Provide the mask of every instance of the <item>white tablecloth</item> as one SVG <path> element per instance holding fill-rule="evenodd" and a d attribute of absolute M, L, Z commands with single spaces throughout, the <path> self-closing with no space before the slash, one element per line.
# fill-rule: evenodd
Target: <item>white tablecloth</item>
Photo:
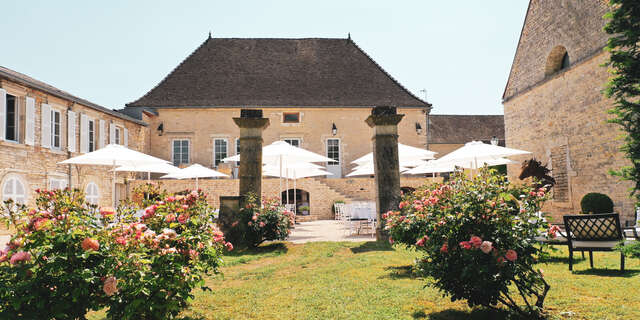
<path fill-rule="evenodd" d="M 348 212 L 352 220 L 353 219 L 376 219 L 376 211 L 375 202 L 354 202 L 356 203 L 347 204 L 348 208 Z"/>

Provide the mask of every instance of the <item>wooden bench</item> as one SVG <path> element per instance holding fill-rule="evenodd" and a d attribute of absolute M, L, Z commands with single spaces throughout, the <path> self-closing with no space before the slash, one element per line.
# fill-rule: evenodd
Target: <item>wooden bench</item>
<path fill-rule="evenodd" d="M 614 251 L 614 247 L 625 239 L 620 223 L 619 214 L 593 214 L 567 215 L 563 216 L 569 250 L 569 270 L 573 270 L 573 251 L 589 251 L 590 267 L 593 268 L 593 251 Z M 620 268 L 624 271 L 624 256 L 621 252 Z"/>

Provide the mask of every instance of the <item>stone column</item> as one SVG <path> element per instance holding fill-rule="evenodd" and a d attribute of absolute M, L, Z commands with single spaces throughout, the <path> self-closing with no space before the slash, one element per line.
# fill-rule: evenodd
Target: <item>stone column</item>
<path fill-rule="evenodd" d="M 239 169 L 239 195 L 242 197 L 250 193 L 256 194 L 259 200 L 261 196 L 262 168 L 262 132 L 270 123 L 268 118 L 263 118 L 262 110 L 248 109 L 242 109 L 240 118 L 232 118 L 236 124 L 240 129 L 240 137 L 239 139 L 241 159 Z"/>
<path fill-rule="evenodd" d="M 396 107 L 389 107 L 382 106 L 373 108 L 370 116 L 366 119 L 366 123 L 374 129 L 373 144 L 373 153 L 376 193 L 377 224 L 376 229 L 376 238 L 379 242 L 388 240 L 388 234 L 384 231 L 385 222 L 382 218 L 382 214 L 390 210 L 397 210 L 401 198 L 399 165 L 398 148 L 398 135 L 397 126 L 404 115 L 396 113 Z"/>

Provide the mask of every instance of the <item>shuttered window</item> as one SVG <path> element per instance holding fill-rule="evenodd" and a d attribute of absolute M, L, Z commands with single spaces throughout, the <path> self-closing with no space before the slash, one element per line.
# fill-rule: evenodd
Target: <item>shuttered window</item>
<path fill-rule="evenodd" d="M 34 145 L 35 139 L 35 99 L 27 96 L 26 101 L 26 105 L 25 112 L 26 110 L 25 124 L 26 122 L 25 129 L 25 144 L 30 145 Z"/>
<path fill-rule="evenodd" d="M 88 152 L 92 152 L 96 150 L 95 145 L 95 121 L 91 119 L 92 120 L 88 120 L 88 124 L 87 128 L 88 132 Z"/>
<path fill-rule="evenodd" d="M 179 140 L 173 140 L 172 145 L 172 157 L 174 166 L 178 166 L 181 164 L 189 164 L 189 139 L 181 139 Z"/>
<path fill-rule="evenodd" d="M 18 140 L 18 101 L 17 97 L 6 93 L 5 114 L 5 140 L 17 142 Z"/>
<path fill-rule="evenodd" d="M 61 147 L 61 142 L 60 138 L 61 134 L 61 114 L 59 111 L 55 110 L 51 110 L 51 148 L 56 149 L 60 149 Z"/>
<path fill-rule="evenodd" d="M 67 144 L 69 152 L 76 152 L 76 113 L 72 111 L 68 111 L 67 115 L 68 119 L 68 123 L 67 130 L 68 140 Z"/>
<path fill-rule="evenodd" d="M 89 182 L 86 187 L 85 192 L 85 198 L 87 202 L 91 204 L 96 205 L 98 204 L 100 195 L 99 194 L 99 190 L 97 184 L 93 182 Z"/>

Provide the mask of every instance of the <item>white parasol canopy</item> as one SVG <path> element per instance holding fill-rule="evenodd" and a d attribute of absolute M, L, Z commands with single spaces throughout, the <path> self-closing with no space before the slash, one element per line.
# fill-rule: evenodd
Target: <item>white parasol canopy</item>
<path fill-rule="evenodd" d="M 207 168 L 199 164 L 194 164 L 190 166 L 182 169 L 178 171 L 161 177 L 161 178 L 178 179 L 196 179 L 196 189 L 198 189 L 198 179 L 201 178 L 224 177 L 230 177 L 225 174 L 212 169 Z"/>
<path fill-rule="evenodd" d="M 451 164 L 468 168 L 476 169 L 483 165 L 488 161 L 496 160 L 500 158 L 531 153 L 527 151 L 503 147 L 490 144 L 486 144 L 480 141 L 473 141 L 467 143 L 462 147 L 436 160 L 437 164 Z"/>
<path fill-rule="evenodd" d="M 116 166 L 138 166 L 154 164 L 168 164 L 168 161 L 145 154 L 125 147 L 117 144 L 110 144 L 102 148 L 95 151 L 78 156 L 59 162 L 58 164 L 92 165 L 112 166 L 114 168 L 113 172 L 112 189 L 112 201 L 114 206 L 116 206 L 115 199 L 115 194 Z"/>
<path fill-rule="evenodd" d="M 169 174 L 179 172 L 180 168 L 174 166 L 167 163 L 160 163 L 156 164 L 148 164 L 137 166 L 121 166 L 115 169 L 115 171 L 122 172 L 147 172 L 147 179 L 151 178 L 150 177 L 150 173 L 162 173 Z"/>
<path fill-rule="evenodd" d="M 400 166 L 416 166 L 422 164 L 420 161 L 434 159 L 436 152 L 428 150 L 410 146 L 398 143 L 398 154 Z M 351 163 L 359 165 L 369 164 L 367 163 L 373 164 L 373 153 L 369 153 L 365 155 L 351 162 Z"/>
<path fill-rule="evenodd" d="M 366 164 L 357 166 L 348 174 L 345 176 L 348 177 L 361 176 L 365 175 L 367 176 L 374 175 L 374 168 L 373 164 L 368 163 Z M 406 173 L 406 171 L 410 169 L 406 167 L 401 165 L 399 169 L 400 173 Z M 421 163 L 424 163 L 424 161 L 420 160 Z"/>
<path fill-rule="evenodd" d="M 332 175 L 332 173 L 325 171 L 325 168 L 311 163 L 297 163 L 290 166 L 290 167 L 284 170 L 284 174 L 280 174 L 280 170 L 279 166 L 267 165 L 263 166 L 263 175 L 284 178 L 286 179 L 287 199 L 287 205 L 289 202 L 289 179 L 293 179 L 293 184 L 294 194 L 297 189 L 297 179 L 310 177 Z M 297 213 L 297 197 L 294 196 L 294 213 Z"/>

